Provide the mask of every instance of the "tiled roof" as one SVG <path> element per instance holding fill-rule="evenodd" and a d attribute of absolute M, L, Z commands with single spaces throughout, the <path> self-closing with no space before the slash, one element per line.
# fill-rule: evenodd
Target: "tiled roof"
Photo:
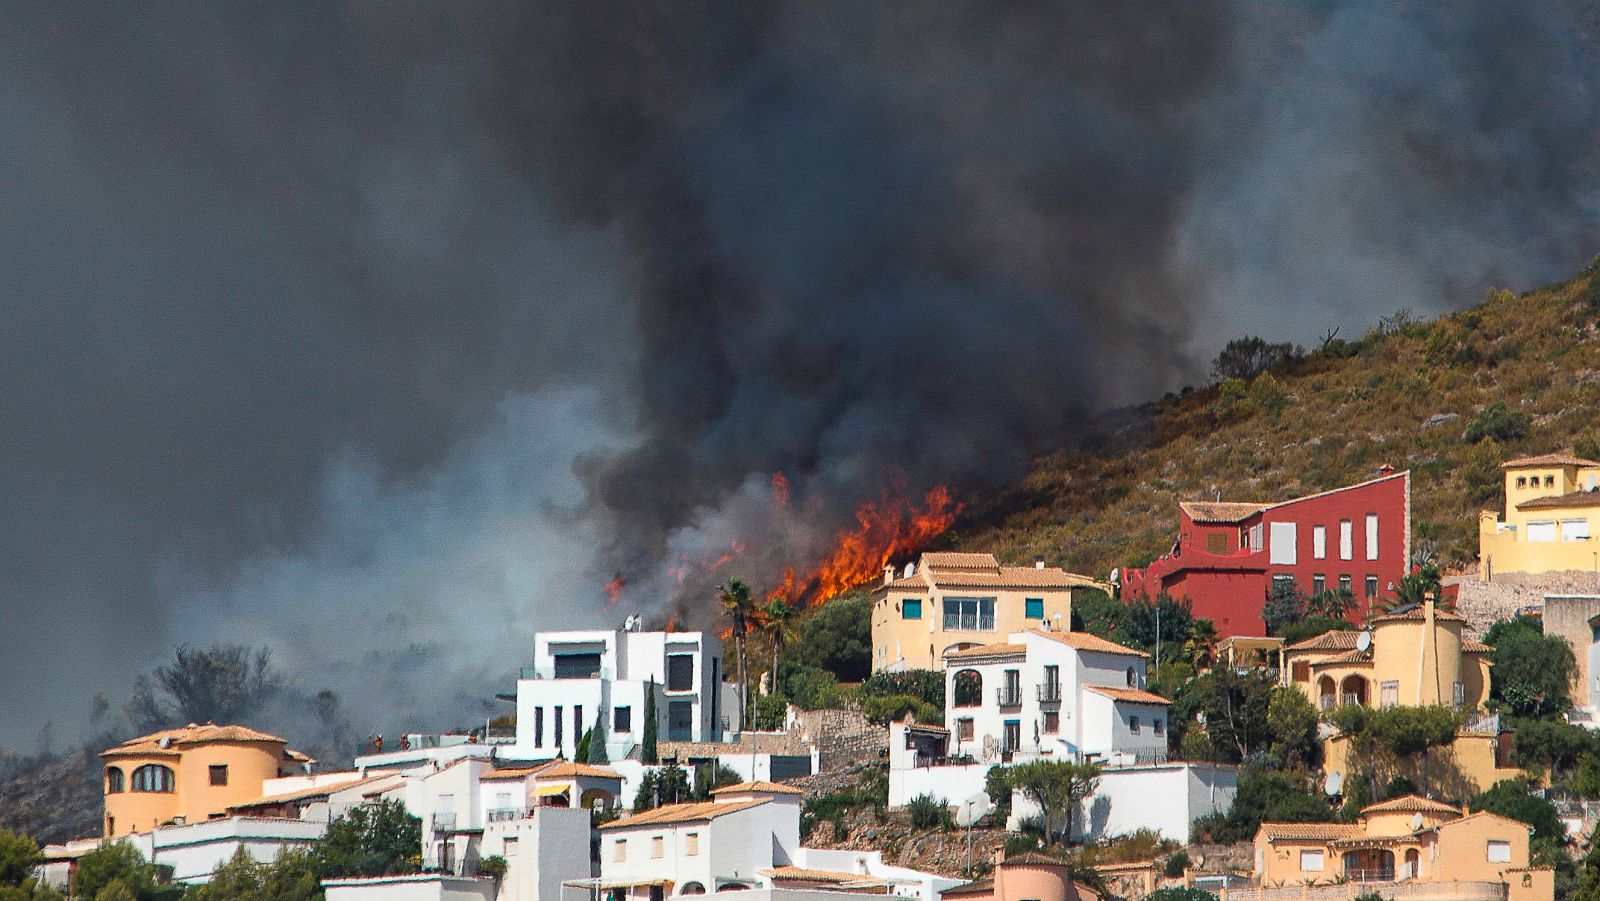
<path fill-rule="evenodd" d="M 176 757 L 180 756 L 180 752 L 170 748 L 161 748 L 156 742 L 128 742 L 101 752 L 100 756 L 104 758 L 123 756 L 149 756 Z"/>
<path fill-rule="evenodd" d="M 1149 657 L 1146 653 L 1105 639 L 1088 632 L 1034 629 L 1034 633 L 1068 645 L 1079 650 L 1140 657 Z"/>
<path fill-rule="evenodd" d="M 1375 813 L 1410 812 L 1453 813 L 1460 814 L 1460 809 L 1451 805 L 1435 801 L 1413 794 L 1410 794 L 1366 806 L 1360 811 L 1364 815 Z"/>
<path fill-rule="evenodd" d="M 1600 493 L 1582 490 L 1574 492 L 1532 499 L 1515 505 L 1520 510 L 1559 508 L 1583 508 L 1600 506 Z"/>
<path fill-rule="evenodd" d="M 1027 646 L 1018 644 L 990 644 L 947 653 L 943 656 L 948 660 L 958 660 L 976 658 L 1017 656 L 1025 654 Z"/>
<path fill-rule="evenodd" d="M 1067 589 L 1075 587 L 1099 587 L 1105 584 L 1090 577 L 1066 572 L 1058 568 L 1014 567 L 1001 567 L 998 572 L 956 571 L 930 571 L 928 575 L 937 587 L 946 588 L 1037 589 Z"/>
<path fill-rule="evenodd" d="M 1063 867 L 1069 866 L 1065 861 L 1036 852 L 1026 852 L 1021 854 L 1007 857 L 1000 862 L 1000 866 L 1040 866 Z"/>
<path fill-rule="evenodd" d="M 993 879 L 983 879 L 945 890 L 941 894 L 942 898 L 954 895 L 979 894 L 992 894 L 994 890 Z"/>
<path fill-rule="evenodd" d="M 790 786 L 768 781 L 755 781 L 753 782 L 744 782 L 726 786 L 712 790 L 710 794 L 714 796 L 723 794 L 757 792 L 801 795 L 805 794 L 804 790 Z"/>
<path fill-rule="evenodd" d="M 1365 651 L 1357 649 L 1336 654 L 1330 657 L 1320 659 L 1311 663 L 1311 667 L 1317 667 L 1335 665 L 1346 665 L 1360 663 L 1368 663 L 1372 661 L 1371 650 Z"/>
<path fill-rule="evenodd" d="M 997 560 L 992 554 L 986 553 L 956 552 L 926 552 L 921 555 L 921 567 L 936 569 L 985 569 L 996 570 L 1000 567 Z"/>
<path fill-rule="evenodd" d="M 1360 824 L 1348 823 L 1293 823 L 1265 822 L 1259 826 L 1269 840 L 1284 839 L 1335 840 L 1363 834 L 1364 830 Z"/>
<path fill-rule="evenodd" d="M 1463 653 L 1489 653 L 1493 651 L 1493 647 L 1480 641 L 1467 639 L 1463 639 L 1461 643 L 1461 649 Z"/>
<path fill-rule="evenodd" d="M 745 801 L 725 802 L 720 801 L 692 802 L 668 805 L 620 819 L 598 827 L 602 831 L 707 820 L 770 803 L 764 799 L 753 799 Z"/>
<path fill-rule="evenodd" d="M 621 779 L 623 775 L 612 769 L 587 763 L 571 762 L 563 761 L 541 769 L 535 773 L 535 779 L 558 778 L 587 777 Z"/>
<path fill-rule="evenodd" d="M 1358 636 L 1362 633 L 1355 630 L 1332 630 L 1289 646 L 1285 650 L 1292 651 L 1308 651 L 1317 650 L 1330 651 L 1337 650 L 1342 651 L 1356 649 Z"/>
<path fill-rule="evenodd" d="M 1550 453 L 1507 460 L 1501 464 L 1503 468 L 1515 468 L 1541 466 L 1559 466 L 1600 467 L 1600 462 L 1585 459 L 1569 453 Z"/>
<path fill-rule="evenodd" d="M 887 884 L 883 881 L 869 875 L 836 871 L 810 869 L 792 866 L 782 866 L 760 870 L 761 874 L 775 879 L 821 883 L 882 886 Z"/>
<path fill-rule="evenodd" d="M 1084 685 L 1088 690 L 1117 701 L 1148 704 L 1167 705 L 1171 703 L 1168 699 L 1148 691 L 1133 688 L 1095 685 Z"/>
<path fill-rule="evenodd" d="M 1238 522 L 1265 509 L 1272 505 L 1259 503 L 1183 501 L 1178 505 L 1194 522 L 1211 523 L 1231 523 Z"/>
<path fill-rule="evenodd" d="M 480 781 L 492 781 L 522 779 L 534 774 L 538 773 L 552 765 L 552 763 L 546 763 L 536 766 L 497 769 L 481 777 Z"/>
<path fill-rule="evenodd" d="M 124 745 L 147 743 L 159 744 L 163 738 L 173 744 L 212 741 L 241 741 L 286 742 L 284 738 L 237 725 L 217 725 L 209 723 L 200 726 L 192 723 L 184 727 L 162 730 L 128 740 Z"/>
<path fill-rule="evenodd" d="M 1370 622 L 1375 623 L 1405 621 L 1423 621 L 1427 617 L 1423 607 L 1418 606 L 1401 613 L 1391 613 L 1373 617 Z M 1436 621 L 1451 621 L 1466 622 L 1465 617 L 1451 610 L 1436 607 L 1435 616 Z"/>

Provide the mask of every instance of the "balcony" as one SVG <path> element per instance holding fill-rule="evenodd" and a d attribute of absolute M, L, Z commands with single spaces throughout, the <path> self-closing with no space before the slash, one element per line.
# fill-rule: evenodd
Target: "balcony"
<path fill-rule="evenodd" d="M 1041 703 L 1059 703 L 1061 700 L 1061 686 L 1059 682 L 1053 683 L 1042 683 L 1037 686 L 1037 700 Z"/>
<path fill-rule="evenodd" d="M 456 827 L 457 818 L 455 813 L 434 813 L 431 818 L 432 828 L 433 832 L 447 832 L 454 831 Z"/>
<path fill-rule="evenodd" d="M 486 813 L 487 822 L 503 822 L 524 819 L 532 814 L 528 809 L 519 807 L 511 807 L 507 808 L 491 808 Z"/>
<path fill-rule="evenodd" d="M 1019 686 L 1003 686 L 996 689 L 997 703 L 1000 708 L 1011 708 L 1020 707 L 1022 703 L 1022 693 Z"/>
<path fill-rule="evenodd" d="M 524 666 L 519 668 L 519 680 L 552 680 L 573 681 L 596 680 L 614 680 L 615 676 L 614 667 L 602 667 L 590 674 L 579 676 L 557 676 L 553 666 Z"/>

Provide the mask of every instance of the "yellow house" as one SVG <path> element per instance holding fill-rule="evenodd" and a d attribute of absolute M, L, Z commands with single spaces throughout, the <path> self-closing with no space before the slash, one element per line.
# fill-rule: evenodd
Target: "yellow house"
<path fill-rule="evenodd" d="M 1398 882 L 1408 884 L 1403 893 L 1407 899 L 1504 897 L 1509 901 L 1549 901 L 1553 896 L 1553 869 L 1530 867 L 1529 825 L 1489 812 L 1473 813 L 1411 794 L 1363 808 L 1358 823 L 1262 823 L 1255 837 L 1254 879 L 1263 887 L 1349 883 L 1368 885 L 1386 896 Z"/>
<path fill-rule="evenodd" d="M 287 747 L 285 739 L 241 726 L 206 724 L 160 731 L 132 739 L 100 754 L 105 762 L 105 837 L 123 836 L 173 822 L 192 823 L 226 815 L 227 809 L 261 799 L 264 780 L 308 772 L 312 759 Z"/>
<path fill-rule="evenodd" d="M 945 654 L 1000 641 L 1000 637 L 1050 622 L 1062 630 L 1069 629 L 1074 593 L 1092 590 L 1111 592 L 1110 584 L 1042 565 L 1042 561 L 1031 567 L 1001 566 L 993 555 L 985 553 L 928 552 L 897 579 L 892 568 L 885 568 L 883 584 L 874 591 L 872 613 L 873 669 L 943 669 Z"/>
<path fill-rule="evenodd" d="M 1496 574 L 1568 571 L 1600 572 L 1600 489 L 1600 463 L 1567 454 L 1548 454 L 1503 462 L 1506 504 L 1503 516 L 1487 510 L 1480 512 L 1480 581 L 1491 581 Z"/>

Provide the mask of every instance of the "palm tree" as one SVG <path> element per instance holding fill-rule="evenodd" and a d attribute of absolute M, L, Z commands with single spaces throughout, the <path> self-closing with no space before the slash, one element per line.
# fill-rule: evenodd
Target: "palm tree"
<path fill-rule="evenodd" d="M 1184 645 L 1191 664 L 1197 672 L 1210 668 L 1215 661 L 1218 638 L 1214 624 L 1209 619 L 1199 619 L 1194 621 L 1189 638 Z"/>
<path fill-rule="evenodd" d="M 800 611 L 799 607 L 789 604 L 784 598 L 774 598 L 759 610 L 759 625 L 762 633 L 771 646 L 772 663 L 771 667 L 772 681 L 772 690 L 776 690 L 782 652 L 795 635 L 793 623 Z"/>
<path fill-rule="evenodd" d="M 746 657 L 746 637 L 753 617 L 758 609 L 749 587 L 741 579 L 731 579 L 725 586 L 719 586 L 717 600 L 723 610 L 733 621 L 733 634 L 736 643 L 741 687 L 741 725 L 750 722 L 751 711 L 748 667 Z"/>

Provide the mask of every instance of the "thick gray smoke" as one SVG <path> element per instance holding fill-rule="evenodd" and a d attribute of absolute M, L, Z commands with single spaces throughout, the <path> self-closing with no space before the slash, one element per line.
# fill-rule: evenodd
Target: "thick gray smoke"
<path fill-rule="evenodd" d="M 4 399 L 0 401 L 0 741 L 24 745 L 47 718 L 67 735 L 95 690 L 116 694 L 180 641 L 267 643 L 307 690 L 330 686 L 371 726 L 471 724 L 522 659 L 534 629 L 601 622 L 683 601 L 672 568 L 744 544 L 743 573 L 761 581 L 816 554 L 858 502 L 947 482 L 968 493 L 1005 480 L 1094 409 L 1195 381 L 1219 341 L 1246 331 L 1305 342 L 1332 324 L 1351 332 L 1403 305 L 1428 313 L 1472 301 L 1490 283 L 1522 287 L 1575 270 L 1596 248 L 1596 73 L 1587 5 L 1530 0 L 1437 9 L 1427 4 L 932 4 L 575 3 L 502 10 L 448 3 L 17 7 L 1 17 L 0 264 L 7 278 Z M 768 480 L 780 472 L 795 486 L 788 512 L 774 513 Z M 617 610 L 603 609 L 602 583 L 619 573 L 629 583 Z"/>

